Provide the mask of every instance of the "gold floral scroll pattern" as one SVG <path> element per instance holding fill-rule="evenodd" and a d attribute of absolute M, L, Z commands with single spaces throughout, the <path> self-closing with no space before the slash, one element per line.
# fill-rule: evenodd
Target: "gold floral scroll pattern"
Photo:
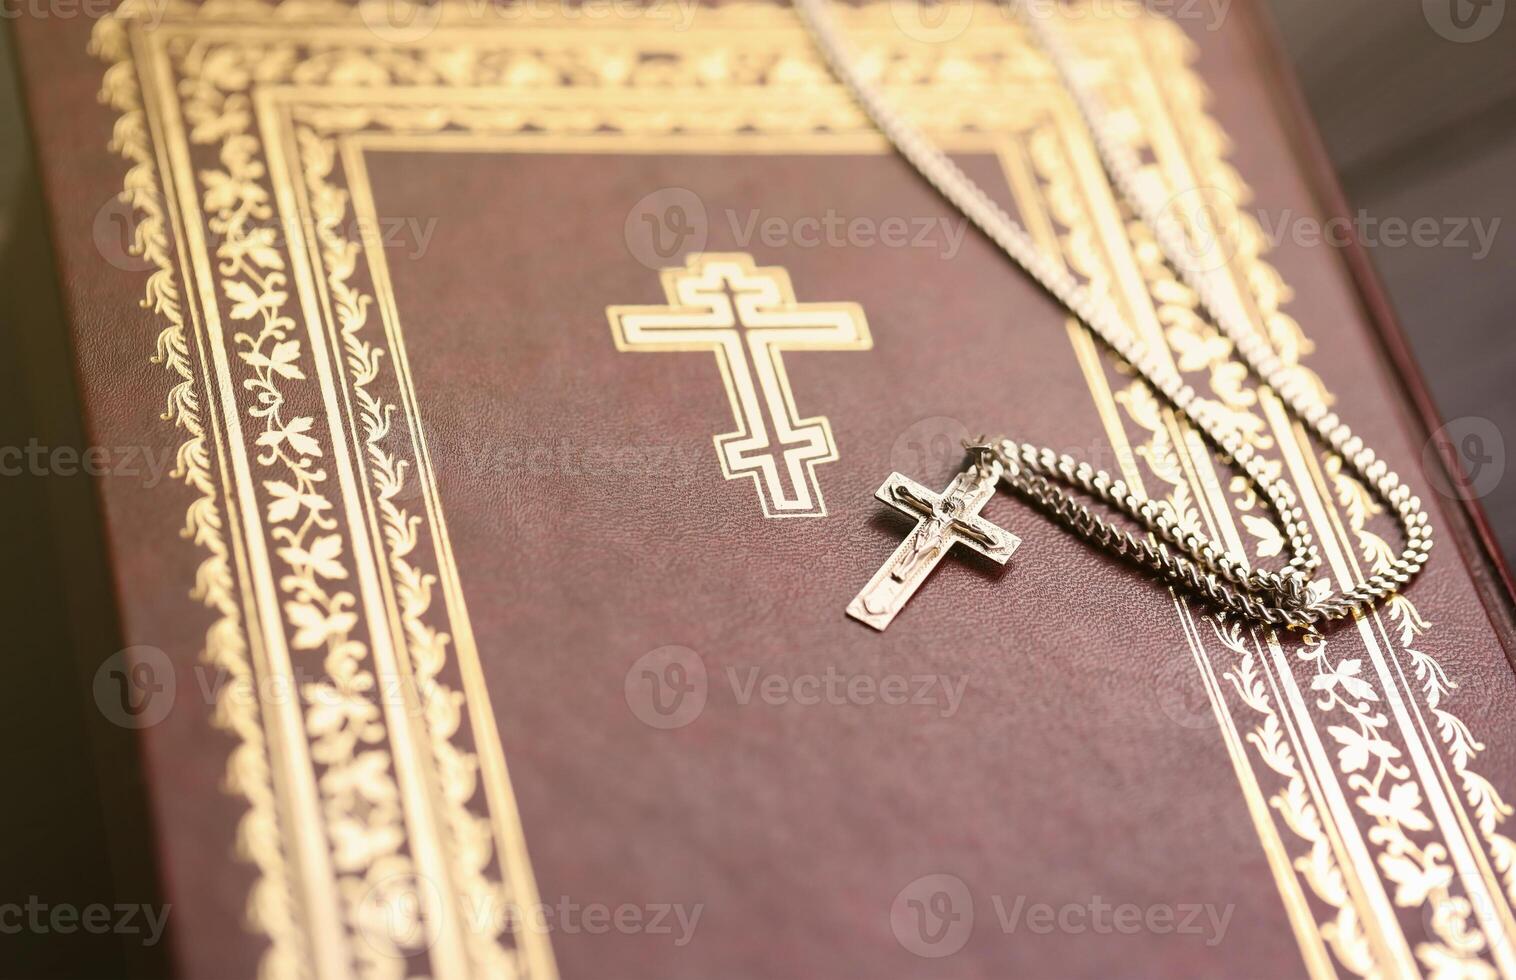
<path fill-rule="evenodd" d="M 1359 809 L 1372 820 L 1368 840 L 1380 848 L 1378 867 L 1394 888 L 1395 905 L 1423 908 L 1430 932 L 1440 941 L 1417 944 L 1416 956 L 1437 976 L 1484 976 L 1494 971 L 1480 956 L 1488 951 L 1486 937 L 1472 924 L 1470 900 L 1451 891 L 1454 875 L 1446 847 L 1439 841 L 1414 838 L 1434 831 L 1418 784 L 1401 760 L 1401 749 L 1383 735 L 1390 719 L 1374 706 L 1382 697 L 1355 657 L 1333 662 L 1319 638 L 1309 638 L 1296 654 L 1299 661 L 1312 665 L 1318 710 L 1345 716 L 1326 730 L 1338 745 L 1337 762 Z M 1251 191 L 1226 159 L 1229 144 L 1219 125 L 1204 112 L 1208 97 L 1203 82 L 1192 73 L 1169 73 L 1164 77 L 1165 97 L 1192 126 L 1185 134 L 1197 166 L 1197 186 L 1214 190 L 1205 201 L 1218 212 L 1213 230 L 1244 273 L 1244 288 L 1272 345 L 1320 403 L 1330 398 L 1320 380 L 1299 362 L 1312 345 L 1284 307 L 1292 295 L 1279 273 L 1263 259 L 1268 245 L 1256 218 L 1240 210 Z M 1263 454 L 1274 447 L 1244 368 L 1232 356 L 1232 343 L 1195 315 L 1195 297 L 1171 274 L 1144 228 L 1132 224 L 1128 229 L 1180 373 L 1205 374 L 1219 417 Z M 1467 762 L 1482 748 L 1464 723 L 1438 705 L 1452 683 L 1437 660 L 1407 646 L 1417 631 L 1427 628 L 1408 599 L 1397 595 L 1389 610 L 1401 625 L 1402 647 L 1411 659 L 1470 804 L 1510 895 L 1516 845 L 1495 830 L 1511 811 L 1488 781 L 1467 769 Z M 1386 542 L 1365 527 L 1374 501 L 1328 460 L 1340 503 L 1370 569 L 1393 553 Z M 1245 479 L 1231 482 L 1235 505 L 1261 559 L 1281 552 L 1283 539 L 1269 520 L 1251 513 L 1257 504 Z M 1107 71 L 1102 92 L 1108 106 L 1132 119 L 1119 130 L 1146 161 L 1155 157 L 1116 70 Z M 1188 57 L 1189 43 L 1165 23 L 1150 30 L 1151 43 Z M 1107 40 L 1095 62 L 1108 66 L 1118 63 L 1114 48 L 1126 42 Z M 1272 714 L 1264 713 L 1264 721 L 1248 739 L 1267 732 Z M 1156 162 L 1147 168 L 1152 179 L 1164 178 Z M 1281 460 L 1268 462 L 1276 475 L 1283 471 Z"/>
<path fill-rule="evenodd" d="M 1240 702 L 1261 718 L 1245 736 L 1265 765 L 1286 781 L 1267 798 L 1287 829 L 1310 847 L 1292 863 L 1312 894 L 1332 911 L 1332 918 L 1320 925 L 1320 934 L 1340 966 L 1357 976 L 1377 975 L 1379 966 L 1315 803 L 1266 686 L 1241 624 L 1215 616 L 1206 616 L 1218 641 L 1237 659 L 1222 675 L 1238 694 Z M 1264 420 L 1250 411 L 1258 397 L 1248 385 L 1244 366 L 1230 357 L 1231 344 L 1199 315 L 1197 297 L 1174 276 L 1145 223 L 1128 219 L 1127 228 L 1136 261 L 1152 296 L 1157 316 L 1180 373 L 1208 372 L 1214 415 L 1261 453 L 1275 447 Z M 1175 457 L 1167 416 L 1145 384 L 1135 381 L 1116 396 L 1147 437 L 1136 453 L 1167 486 L 1175 487 L 1167 501 L 1171 509 L 1192 499 L 1177 487 L 1189 488 L 1189 479 Z M 1257 541 L 1256 558 L 1270 558 L 1282 552 L 1283 538 L 1270 520 L 1252 513 L 1256 503 L 1250 483 L 1238 478 L 1231 489 L 1244 495 L 1234 503 L 1243 525 Z M 1284 468 L 1278 459 L 1268 459 L 1266 467 L 1276 478 Z"/>
<path fill-rule="evenodd" d="M 438 772 L 446 775 L 441 786 L 449 829 L 456 886 L 468 909 L 492 911 L 507 908 L 506 890 L 498 875 L 489 874 L 493 850 L 489 820 L 469 808 L 478 791 L 478 761 L 474 754 L 455 744 L 466 708 L 464 694 L 447 683 L 443 676 L 450 637 L 427 620 L 438 575 L 422 567 L 416 550 L 421 538 L 422 518 L 400 506 L 413 465 L 389 447 L 394 417 L 401 410 L 374 389 L 389 351 L 365 337 L 374 298 L 350 283 L 362 253 L 361 245 L 343 234 L 350 214 L 348 193 L 330 180 L 338 154 L 334 139 L 303 126 L 296 134 L 303 178 L 307 188 L 327 287 L 356 399 L 372 489 L 377 502 L 402 624 L 422 709 L 427 715 L 430 746 Z M 481 976 L 514 976 L 519 971 L 511 950 L 502 945 L 507 923 L 505 916 L 492 914 L 476 918 L 466 935 L 471 960 Z"/>
<path fill-rule="evenodd" d="M 250 927 L 270 937 L 262 968 L 270 976 L 297 976 L 304 949 L 296 922 L 266 743 L 261 720 L 248 644 L 235 594 L 235 582 L 217 485 L 216 467 L 202 408 L 178 284 L 173 269 L 165 209 L 123 21 L 109 18 L 99 21 L 91 38 L 91 53 L 108 63 L 100 98 L 119 113 L 110 147 L 131 163 L 120 199 L 131 206 L 134 222 L 131 251 L 151 264 L 143 305 L 165 320 L 151 357 L 175 378 L 162 418 L 184 432 L 172 474 L 197 494 L 187 509 L 183 534 L 203 552 L 190 595 L 216 614 L 206 634 L 202 660 L 227 680 L 217 691 L 213 714 L 214 723 L 238 739 L 226 766 L 226 788 L 248 802 L 237 828 L 237 852 L 258 870 L 246 912 Z"/>
<path fill-rule="evenodd" d="M 407 851 L 403 815 L 375 676 L 366 643 L 354 634 L 360 625 L 342 524 L 334 515 L 323 434 L 316 417 L 291 407 L 289 388 L 303 386 L 313 404 L 316 398 L 295 317 L 290 314 L 289 274 L 279 238 L 260 142 L 251 132 L 250 86 L 270 80 L 293 59 L 264 58 L 236 46 L 210 48 L 187 44 L 174 51 L 190 144 L 214 146 L 221 166 L 198 170 L 207 225 L 217 242 L 213 253 L 228 320 L 238 326 L 231 339 L 247 372 L 240 383 L 254 398 L 245 410 L 257 427 L 255 462 L 264 467 L 260 483 L 268 496 L 264 515 L 274 540 L 282 604 L 294 651 L 320 657 L 324 676 L 299 684 L 313 761 L 322 767 L 318 780 L 341 895 L 350 927 L 367 941 L 351 944 L 365 976 L 402 976 L 407 966 L 399 931 L 390 927 L 376 898 L 388 882 L 405 881 L 414 869 Z"/>
<path fill-rule="evenodd" d="M 1472 810 L 1479 833 L 1485 841 L 1508 899 L 1516 900 L 1516 843 L 1500 829 L 1513 813 L 1513 807 L 1506 802 L 1492 783 L 1469 766 L 1486 746 L 1475 737 L 1469 726 L 1445 707 L 1444 702 L 1458 686 L 1434 657 L 1415 647 L 1431 627 L 1408 598 L 1397 594 L 1390 600 L 1387 611 L 1403 653 L 1408 657 L 1425 701 L 1434 718 L 1436 730 L 1457 775 L 1466 802 Z M 1382 507 L 1343 467 L 1341 458 L 1332 453 L 1322 453 L 1323 469 L 1332 483 L 1341 510 L 1360 549 L 1359 557 L 1371 574 L 1380 570 L 1394 553 L 1384 539 L 1369 529 L 1369 521 L 1381 513 Z"/>
<path fill-rule="evenodd" d="M 1494 970 L 1477 957 L 1487 949 L 1484 935 L 1470 923 L 1472 908 L 1467 899 L 1452 895 L 1454 874 L 1446 846 L 1435 840 L 1417 840 L 1414 835 L 1436 829 L 1426 813 L 1420 786 L 1402 760 L 1402 750 L 1382 735 L 1390 720 L 1379 706 L 1380 694 L 1363 674 L 1361 658 L 1353 657 L 1333 662 L 1326 656 L 1327 640 L 1308 635 L 1295 655 L 1316 669 L 1311 685 L 1318 711 L 1341 711 L 1343 723 L 1330 726 L 1327 732 L 1338 742 L 1337 765 L 1354 792 L 1356 805 L 1374 821 L 1367 837 L 1382 849 L 1377 862 L 1386 879 L 1395 885 L 1393 900 L 1398 907 L 1427 907 L 1430 913 L 1429 930 L 1441 940 L 1436 943 L 1418 943 L 1414 951 L 1426 967 L 1438 975 L 1472 976 L 1493 975 Z M 1463 961 L 1455 971 L 1453 961 Z"/>
<path fill-rule="evenodd" d="M 1285 780 L 1284 787 L 1270 796 L 1268 801 L 1294 835 L 1309 843 L 1309 852 L 1295 859 L 1294 866 L 1318 900 L 1336 911 L 1333 920 L 1320 926 L 1321 935 L 1341 965 L 1358 977 L 1375 975 L 1377 965 L 1357 910 L 1348 893 L 1347 886 L 1312 795 L 1299 768 L 1290 741 L 1273 704 L 1242 626 L 1218 617 L 1208 617 L 1217 640 L 1238 659 L 1222 676 L 1232 685 L 1242 703 L 1263 719 L 1245 736 L 1263 763 Z"/>
<path fill-rule="evenodd" d="M 1354 803 L 1375 821 L 1369 839 L 1384 848 L 1378 862 L 1387 879 L 1394 883 L 1397 905 L 1422 905 L 1437 943 L 1418 944 L 1415 953 L 1429 971 L 1442 976 L 1483 975 L 1492 969 L 1476 956 L 1487 951 L 1485 937 L 1470 925 L 1469 899 L 1451 892 L 1452 869 L 1442 844 L 1414 845 L 1406 831 L 1428 829 L 1419 787 L 1399 763 L 1399 749 L 1381 738 L 1388 719 L 1367 705 L 1385 692 L 1374 692 L 1353 659 L 1330 664 L 1324 650 L 1306 645 L 1298 656 L 1318 669 L 1312 688 L 1332 692 L 1321 699 L 1348 716 L 1349 724 L 1328 727 L 1339 746 L 1339 766 L 1358 793 Z M 1255 308 L 1255 315 L 1281 358 L 1295 365 L 1318 402 L 1329 405 L 1329 396 L 1318 378 L 1298 364 L 1312 345 L 1284 308 L 1293 295 L 1280 274 L 1262 259 L 1269 245 L 1256 217 L 1241 210 L 1251 193 L 1224 159 L 1226 136 L 1203 111 L 1207 96 L 1203 83 L 1194 75 L 1166 78 L 1166 97 L 1180 108 L 1179 117 L 1192 120 L 1198 185 L 1225 189 L 1209 202 L 1221 212 L 1218 224 L 1229 235 Z M 1409 646 L 1415 636 L 1429 628 L 1408 598 L 1396 595 L 1387 612 L 1398 624 L 1402 652 L 1411 660 L 1428 706 L 1436 717 L 1438 734 L 1463 784 L 1464 794 L 1510 898 L 1516 898 L 1516 845 L 1497 829 L 1512 812 L 1489 781 L 1467 767 L 1482 746 L 1464 723 L 1441 704 L 1453 684 L 1438 660 Z M 1325 468 L 1334 480 L 1340 512 L 1346 516 L 1367 567 L 1374 570 L 1393 553 L 1389 545 L 1366 526 L 1376 507 L 1374 500 L 1329 458 Z M 1365 748 L 1373 754 L 1386 753 L 1385 764 L 1349 770 Z M 1220 350 L 1210 364 L 1214 388 L 1226 403 L 1231 380 L 1214 383 Z M 1269 540 L 1260 525 L 1247 521 L 1248 528 L 1261 543 Z"/>
<path fill-rule="evenodd" d="M 521 91 L 545 87 L 722 92 L 736 86 L 763 84 L 776 93 L 801 91 L 827 76 L 807 48 L 791 43 L 766 46 L 740 37 L 697 50 L 669 44 L 653 33 L 632 42 L 620 38 L 592 56 L 581 42 L 519 41 L 508 31 L 480 31 L 466 43 L 406 46 L 325 44 L 315 51 L 290 40 L 254 43 L 244 38 L 222 46 L 188 41 L 175 54 L 191 84 L 184 111 L 202 146 L 220 145 L 220 167 L 199 175 L 209 213 L 227 221 L 223 260 L 234 268 L 223 286 L 233 319 L 244 323 L 240 351 L 257 404 L 267 470 L 268 519 L 284 531 L 286 612 L 296 636 L 324 655 L 328 675 L 313 693 L 331 695 L 319 720 L 308 719 L 313 739 L 326 735 L 336 758 L 369 767 L 329 768 L 322 778 L 333 838 L 349 848 L 344 867 L 406 866 L 387 756 L 364 736 L 383 727 L 344 698 L 372 681 L 361 641 L 354 639 L 343 542 L 325 522 L 332 503 L 323 491 L 322 445 L 302 414 L 286 412 L 291 387 L 305 380 L 306 355 L 284 323 L 283 255 L 270 247 L 254 211 L 268 200 L 255 137 L 250 134 L 252 88 L 270 81 L 380 89 L 390 85 L 494 86 Z M 989 96 L 1011 82 L 1048 74 L 1015 33 L 997 31 L 982 44 L 972 31 L 960 45 L 909 45 L 890 24 L 883 4 L 844 13 L 868 71 L 904 96 L 909 111 L 919 116 L 927 105 L 933 130 L 1010 128 L 1022 111 L 1000 98 L 960 99 L 953 110 L 910 87 L 941 83 Z M 846 100 L 818 99 L 811 111 L 685 106 L 656 110 L 583 106 L 570 111 L 482 106 L 439 113 L 439 107 L 387 109 L 383 120 L 370 120 L 366 106 L 311 109 L 305 121 L 316 129 L 361 125 L 377 121 L 398 129 L 543 127 L 565 132 L 591 132 L 610 124 L 644 132 L 669 132 L 688 124 L 707 132 L 859 131 L 863 121 Z M 432 575 L 413 560 L 417 520 L 395 502 L 406 462 L 385 445 L 392 409 L 367 388 L 378 372 L 378 351 L 362 337 L 368 307 L 355 292 L 343 296 L 352 256 L 341 241 L 320 241 L 348 361 L 360 395 L 368 458 L 390 547 L 390 571 L 410 589 L 404 599 L 407 639 L 428 655 L 421 675 L 439 678 L 447 637 L 427 622 Z M 1184 370 L 1207 371 L 1212 390 L 1256 440 L 1269 437 L 1227 355 L 1192 315 L 1185 317 L 1186 297 L 1166 293 L 1162 303 L 1167 333 Z M 333 2 L 294 0 L 277 5 L 217 1 L 200 8 L 171 4 L 168 15 L 205 21 L 253 16 L 286 23 L 356 24 L 353 8 Z M 180 378 L 183 406 L 170 411 L 203 455 L 190 368 L 171 342 L 186 343 L 171 268 L 154 258 L 163 277 L 149 288 L 150 302 L 169 318 L 167 364 Z M 1248 258 L 1249 284 L 1280 355 L 1296 363 L 1309 344 L 1281 308 L 1288 295 L 1277 274 L 1259 259 L 1260 249 Z M 1274 747 L 1265 762 L 1285 779 L 1295 831 L 1317 853 L 1316 838 L 1300 829 L 1321 821 L 1296 788 L 1300 777 L 1287 748 L 1278 753 L 1278 721 L 1266 699 L 1253 705 L 1263 720 L 1253 734 Z M 207 555 L 203 567 L 229 576 L 213 486 L 193 476 L 210 465 L 207 457 L 180 468 L 209 503 L 191 532 Z M 1205 115 L 1199 82 L 1186 70 L 1175 70 L 1166 82 L 1179 102 L 1192 90 L 1198 154 L 1223 172 L 1224 138 Z M 1338 905 L 1337 919 L 1323 927 L 1344 964 L 1360 963 L 1362 933 Z M 266 895 L 288 895 L 281 862 L 255 854 Z M 117 20 L 101 25 L 102 51 L 132 74 Z M 143 136 L 134 174 L 154 185 L 151 193 L 133 201 L 149 222 L 157 186 Z M 766 6 L 734 5 L 710 16 L 764 18 L 769 28 L 789 15 Z M 219 603 L 228 593 L 197 588 L 197 593 L 241 634 L 234 607 Z M 434 753 L 444 752 L 457 721 L 429 718 Z M 1173 475 L 1171 442 L 1149 445 L 1149 467 Z M 1151 415 L 1150 394 L 1129 387 L 1125 405 L 1135 415 Z M 1318 863 L 1312 887 L 1317 896 L 1332 892 L 1333 866 Z M 382 790 L 372 799 L 355 797 L 352 780 L 327 780 L 335 772 L 358 773 L 365 788 Z M 243 646 L 210 636 L 207 647 L 246 660 Z M 1142 31 L 1160 47 L 1179 43 L 1166 25 Z M 241 742 L 267 767 L 257 725 Z M 1169 503 L 1188 513 L 1195 497 L 1176 499 L 1180 483 L 1167 480 Z M 272 933 L 283 927 L 276 914 L 260 914 L 254 923 Z M 1490 790 L 1492 827 L 1509 811 Z M 268 966 L 294 947 L 276 937 Z M 314 199 L 327 173 L 304 173 Z M 256 788 L 243 785 L 253 819 L 260 806 Z M 466 796 L 449 791 L 455 813 L 467 813 Z M 1268 533 L 1244 519 L 1254 535 L 1268 546 Z M 1233 685 L 1251 686 L 1240 662 Z M 1322 663 L 1324 672 L 1344 672 L 1346 663 Z M 1390 784 L 1378 798 L 1392 804 L 1396 786 Z M 363 910 L 350 907 L 350 922 L 358 922 Z M 268 824 L 277 857 L 278 836 Z"/>
<path fill-rule="evenodd" d="M 1380 969 L 1321 817 L 1240 624 L 1208 618 L 1219 642 L 1238 659 L 1222 676 L 1236 689 L 1241 703 L 1262 719 L 1245 737 L 1266 767 L 1281 778 L 1283 784 L 1267 798 L 1287 829 L 1307 847 L 1291 863 L 1309 890 L 1329 911 L 1327 921 L 1317 923 L 1320 936 L 1342 967 L 1357 976 L 1375 976 Z M 1094 290 L 1113 293 L 1110 260 L 1101 253 L 1088 205 L 1082 198 L 1066 148 L 1055 126 L 1043 125 L 1028 137 L 1030 158 L 1051 218 L 1056 222 L 1063 259 Z M 1192 528 L 1200 526 L 1195 491 L 1177 455 L 1172 434 L 1177 428 L 1172 416 L 1141 380 L 1129 380 L 1112 395 L 1138 429 L 1133 452 L 1156 480 L 1146 496 L 1164 504 L 1174 517 Z M 1179 369 L 1192 371 L 1208 365 L 1195 363 L 1197 350 L 1205 347 L 1209 339 L 1193 293 L 1176 279 L 1144 224 L 1128 220 L 1134 258 L 1143 276 L 1160 324 L 1164 326 Z M 1234 423 L 1260 450 L 1271 444 L 1262 420 Z M 1254 396 L 1240 384 L 1222 397 L 1232 405 Z M 1130 372 L 1124 365 L 1117 364 L 1117 377 Z"/>
<path fill-rule="evenodd" d="M 1429 627 L 1408 597 L 1396 595 L 1388 602 L 1387 613 L 1396 624 L 1401 652 L 1410 660 L 1427 705 L 1437 719 L 1437 733 L 1461 782 L 1467 804 L 1473 808 L 1477 827 L 1499 872 L 1508 900 L 1516 900 L 1516 843 L 1498 829 L 1513 812 L 1490 782 L 1468 766 L 1484 747 L 1463 721 L 1445 707 L 1442 700 L 1457 686 L 1434 657 L 1410 646 Z M 1310 350 L 1309 342 L 1282 308 L 1292 294 L 1277 272 L 1260 261 L 1268 243 L 1256 218 L 1240 209 L 1248 191 L 1241 185 L 1240 192 L 1224 200 L 1221 224 L 1233 234 L 1239 257 L 1253 272 L 1249 277 L 1257 313 L 1277 351 L 1285 358 L 1296 358 Z M 1427 891 L 1433 932 L 1446 938 L 1442 946 L 1430 944 L 1416 950 L 1426 966 L 1437 973 L 1458 974 L 1451 961 L 1457 959 L 1476 972 L 1479 965 L 1463 959 L 1480 950 L 1483 938 L 1463 926 L 1470 913 L 1467 898 L 1449 895 L 1445 886 Z M 1362 561 L 1371 574 L 1382 569 L 1395 553 L 1391 545 L 1368 527 L 1369 519 L 1381 510 L 1370 494 L 1342 470 L 1341 459 L 1323 452 L 1323 468 L 1332 481 L 1340 514 L 1346 518 Z M 1440 862 L 1446 855 L 1422 855 L 1418 866 L 1412 849 L 1403 849 L 1393 830 L 1383 831 L 1391 845 L 1386 874 L 1411 897 L 1425 881 L 1440 881 L 1448 869 Z M 1186 103 L 1203 103 L 1204 89 L 1196 79 L 1177 83 Z M 1359 805 L 1369 812 L 1383 811 L 1387 801 L 1371 794 L 1359 799 Z M 1311 374 L 1312 391 L 1323 404 L 1331 403 L 1323 385 Z M 1388 790 L 1406 802 L 1412 792 L 1399 783 Z M 1217 128 L 1208 137 L 1215 144 L 1225 140 Z M 1225 176 L 1213 173 L 1202 179 L 1221 181 Z"/>

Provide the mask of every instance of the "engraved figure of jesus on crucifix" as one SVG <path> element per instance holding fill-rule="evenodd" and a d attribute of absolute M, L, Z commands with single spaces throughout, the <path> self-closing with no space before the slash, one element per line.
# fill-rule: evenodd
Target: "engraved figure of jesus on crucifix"
<path fill-rule="evenodd" d="M 980 516 L 983 507 L 993 495 L 1003 470 L 999 461 L 984 447 L 974 447 L 975 460 L 939 495 L 898 472 L 892 473 L 875 494 L 879 500 L 916 519 L 918 524 L 846 609 L 850 616 L 880 631 L 885 629 L 953 546 L 961 544 L 1004 566 L 1020 543 L 1020 539 Z"/>

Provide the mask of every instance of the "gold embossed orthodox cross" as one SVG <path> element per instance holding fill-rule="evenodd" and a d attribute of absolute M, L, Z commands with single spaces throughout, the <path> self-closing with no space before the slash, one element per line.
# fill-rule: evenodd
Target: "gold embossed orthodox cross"
<path fill-rule="evenodd" d="M 752 478 L 766 517 L 823 517 L 827 513 L 815 468 L 839 458 L 827 416 L 801 416 L 786 372 L 783 354 L 794 351 L 863 351 L 873 346 L 863 309 L 854 302 L 797 303 L 787 272 L 779 267 L 758 267 L 750 255 L 739 253 L 707 253 L 688 256 L 685 267 L 665 269 L 661 275 L 667 306 L 612 306 L 606 310 L 618 351 L 713 351 L 727 393 L 736 429 L 714 437 L 720 466 L 726 479 Z"/>
<path fill-rule="evenodd" d="M 1004 469 L 987 447 L 973 447 L 974 462 L 939 495 L 895 471 L 875 493 L 878 499 L 917 519 L 916 527 L 846 609 L 849 615 L 878 630 L 884 630 L 953 546 L 961 544 L 1003 566 L 1021 542 L 1018 538 L 978 515 L 993 493 Z"/>

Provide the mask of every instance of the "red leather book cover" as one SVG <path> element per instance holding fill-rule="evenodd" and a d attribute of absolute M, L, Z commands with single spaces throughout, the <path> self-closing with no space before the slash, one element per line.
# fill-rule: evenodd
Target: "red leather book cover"
<path fill-rule="evenodd" d="M 1516 685 L 1501 638 L 1511 609 L 1459 492 L 1436 471 L 1422 399 L 1386 352 L 1384 317 L 1351 257 L 1266 234 L 1260 215 L 1324 216 L 1323 185 L 1250 4 L 1171 20 L 1104 5 L 1067 16 L 1086 71 L 1154 180 L 1206 197 L 1233 300 L 1285 361 L 1409 479 L 1432 513 L 1441 546 L 1416 584 L 1365 618 L 1313 638 L 1232 621 L 1082 543 L 1005 493 L 983 515 L 1022 541 L 1008 565 L 952 555 L 883 634 L 843 613 L 910 526 L 873 497 L 892 470 L 939 491 L 959 468 L 961 437 L 999 431 L 1088 458 L 1256 562 L 1283 546 L 1265 511 L 1162 406 L 895 157 L 818 60 L 792 10 L 763 4 L 357 6 L 288 1 L 126 5 L 99 22 L 21 20 L 17 33 L 92 440 L 171 453 L 164 482 L 101 481 L 100 494 L 136 706 L 176 969 L 188 976 L 839 977 L 843 976 L 1516 975 L 1516 745 L 1507 716 Z M 838 14 L 868 73 L 1051 251 L 1117 302 L 1139 333 L 1297 488 L 1337 587 L 1371 571 L 1396 544 L 1372 500 L 1245 373 L 1113 195 L 1058 77 L 998 8 L 871 3 Z"/>

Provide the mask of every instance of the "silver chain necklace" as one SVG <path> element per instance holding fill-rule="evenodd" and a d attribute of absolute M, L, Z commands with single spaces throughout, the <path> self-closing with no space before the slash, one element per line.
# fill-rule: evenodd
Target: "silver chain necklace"
<path fill-rule="evenodd" d="M 1409 583 L 1424 565 L 1432 545 L 1431 529 L 1419 499 L 1321 400 L 1313 399 L 1264 341 L 1219 298 L 1213 270 L 1200 267 L 1179 224 L 1162 220 L 1164 205 L 1155 189 L 1139 180 L 1141 165 L 1134 152 L 1117 138 L 1095 96 L 1073 71 L 1075 57 L 1051 19 L 1029 14 L 1018 0 L 1006 1 L 1056 71 L 1074 100 L 1113 187 L 1151 231 L 1167 259 L 1198 300 L 1199 310 L 1229 339 L 1249 370 L 1396 515 L 1406 546 L 1399 556 L 1350 590 L 1322 594 L 1309 585 L 1322 562 L 1294 492 L 1236 432 L 1228 430 L 1176 371 L 1166 369 L 1137 338 L 1108 299 L 1089 290 L 915 126 L 887 104 L 878 88 L 861 76 L 823 0 L 795 0 L 795 5 L 831 70 L 904 158 L 1005 253 L 1142 377 L 1157 395 L 1185 417 L 1226 460 L 1240 469 L 1271 506 L 1291 555 L 1282 572 L 1250 567 L 1222 544 L 1179 522 L 1163 504 L 1137 497 L 1125 483 L 1068 456 L 1001 437 L 969 447 L 971 463 L 940 496 L 897 472 L 878 490 L 879 499 L 918 519 L 916 528 L 847 609 L 850 615 L 882 631 L 952 546 L 959 543 L 1003 564 L 1019 541 L 978 515 L 1001 480 L 1077 535 L 1247 619 L 1273 625 L 1312 628 L 1362 612 Z M 1062 487 L 1072 488 L 1131 518 L 1148 533 L 1140 538 L 1094 513 Z"/>

